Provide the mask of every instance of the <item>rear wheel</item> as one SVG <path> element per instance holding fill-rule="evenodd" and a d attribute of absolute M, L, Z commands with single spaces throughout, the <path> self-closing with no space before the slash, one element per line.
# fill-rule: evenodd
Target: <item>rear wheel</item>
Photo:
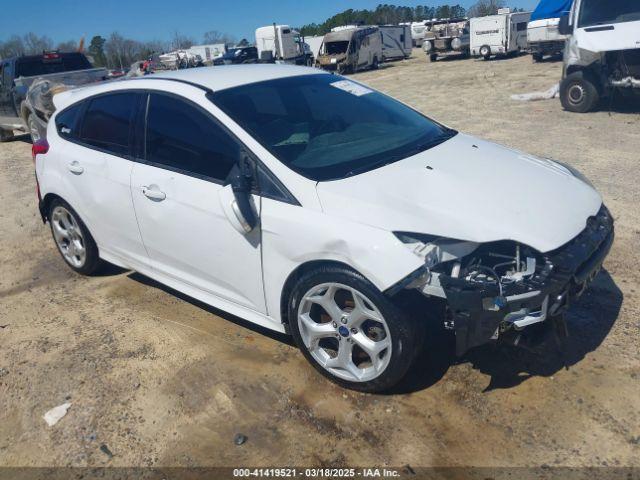
<path fill-rule="evenodd" d="M 533 53 L 532 58 L 533 56 L 533 61 L 537 63 L 537 62 L 541 62 L 543 59 L 543 54 L 539 52 L 535 52 L 537 53 Z"/>
<path fill-rule="evenodd" d="M 433 54 L 428 55 L 428 61 L 432 63 L 437 61 L 438 55 L 437 53 L 433 53 Z"/>
<path fill-rule="evenodd" d="M 374 57 L 373 60 L 371 68 L 374 70 L 377 70 L 379 67 L 379 62 L 377 57 Z"/>
<path fill-rule="evenodd" d="M 563 108 L 569 111 L 579 113 L 586 113 L 593 110 L 598 104 L 600 99 L 600 95 L 591 76 L 587 72 L 580 71 L 569 74 L 562 82 L 560 88 L 560 97 Z"/>
<path fill-rule="evenodd" d="M 91 275 L 99 268 L 101 264 L 96 243 L 84 223 L 70 205 L 61 199 L 56 199 L 51 202 L 48 217 L 53 237 L 59 252 L 69 267 L 78 273 L 85 275 Z"/>
<path fill-rule="evenodd" d="M 482 57 L 486 60 L 489 60 L 491 55 L 491 50 L 489 46 L 486 45 L 481 47 L 479 52 Z"/>
<path fill-rule="evenodd" d="M 308 361 L 322 374 L 343 387 L 361 391 L 376 392 L 388 389 L 399 382 L 410 367 L 422 336 L 421 331 L 410 319 L 374 286 L 359 274 L 345 267 L 337 266 L 325 266 L 305 274 L 293 289 L 289 303 L 289 317 L 292 336 Z"/>

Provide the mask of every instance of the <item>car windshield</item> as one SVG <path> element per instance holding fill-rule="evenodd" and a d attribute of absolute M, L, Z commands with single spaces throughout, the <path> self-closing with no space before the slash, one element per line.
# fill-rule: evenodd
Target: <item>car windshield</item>
<path fill-rule="evenodd" d="M 579 26 L 580 28 L 608 24 L 636 21 L 640 21 L 640 3 L 636 0 L 583 0 L 581 7 Z"/>
<path fill-rule="evenodd" d="M 212 101 L 287 166 L 308 178 L 318 181 L 334 180 L 368 171 L 413 155 L 446 141 L 456 133 L 383 94 L 336 75 L 324 74 L 313 74 L 278 79 L 231 88 L 210 94 Z"/>
<path fill-rule="evenodd" d="M 80 54 L 60 54 L 57 58 L 47 59 L 43 57 L 29 57 L 21 58 L 16 61 L 16 77 L 28 77 L 56 73 L 78 70 L 83 70 L 93 68 L 84 55 Z"/>

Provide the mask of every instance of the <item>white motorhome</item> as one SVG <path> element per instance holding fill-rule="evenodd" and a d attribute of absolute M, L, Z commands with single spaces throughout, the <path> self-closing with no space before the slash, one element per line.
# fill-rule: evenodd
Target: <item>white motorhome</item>
<path fill-rule="evenodd" d="M 528 47 L 532 54 L 534 61 L 541 61 L 545 56 L 552 55 L 560 55 L 564 50 L 565 42 L 567 37 L 559 33 L 559 28 L 560 17 L 567 14 L 571 8 L 573 0 L 541 0 L 532 14 L 531 19 L 527 28 Z"/>
<path fill-rule="evenodd" d="M 563 78 L 560 88 L 560 97 L 563 107 L 569 111 L 583 113 L 593 110 L 598 106 L 601 98 L 610 96 L 615 89 L 628 96 L 640 96 L 640 3 L 636 0 L 575 0 L 570 13 L 561 18 L 559 29 L 562 34 L 569 35 L 564 54 Z"/>
<path fill-rule="evenodd" d="M 213 62 L 217 58 L 223 56 L 226 51 L 226 45 L 223 43 L 219 43 L 217 44 L 199 45 L 195 45 L 186 50 L 189 53 L 195 55 L 199 55 L 205 63 L 209 63 Z"/>
<path fill-rule="evenodd" d="M 411 27 L 406 25 L 385 25 L 378 27 L 382 36 L 382 60 L 384 61 L 408 58 L 412 52 L 412 45 Z"/>
<path fill-rule="evenodd" d="M 531 12 L 525 12 L 511 13 L 509 9 L 501 9 L 497 15 L 473 18 L 470 21 L 470 48 L 472 56 L 480 56 L 488 60 L 491 56 L 500 55 L 506 55 L 527 49 L 527 26 L 531 16 Z"/>
<path fill-rule="evenodd" d="M 258 28 L 255 33 L 255 44 L 258 50 L 258 57 L 260 61 L 269 62 L 278 62 L 295 64 L 300 65 L 313 65 L 313 59 L 309 47 L 305 45 L 300 36 L 299 32 L 286 25 L 279 25 L 275 24 Z"/>
<path fill-rule="evenodd" d="M 411 34 L 412 38 L 413 46 L 421 48 L 424 42 L 425 34 L 428 30 L 427 21 L 423 21 L 419 22 L 412 22 L 410 26 L 411 26 Z"/>

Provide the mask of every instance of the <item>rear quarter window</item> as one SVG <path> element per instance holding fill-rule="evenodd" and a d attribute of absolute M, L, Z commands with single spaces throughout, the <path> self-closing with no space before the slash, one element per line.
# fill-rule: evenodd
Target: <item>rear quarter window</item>
<path fill-rule="evenodd" d="M 139 94 L 131 92 L 124 92 L 103 95 L 90 99 L 84 114 L 80 131 L 80 138 L 82 142 L 113 154 L 122 156 L 129 154 L 129 142 L 132 132 L 133 119 Z"/>
<path fill-rule="evenodd" d="M 64 138 L 77 138 L 78 136 L 80 114 L 83 104 L 84 103 L 78 103 L 71 106 L 58 113 L 55 120 L 56 128 L 59 135 Z"/>

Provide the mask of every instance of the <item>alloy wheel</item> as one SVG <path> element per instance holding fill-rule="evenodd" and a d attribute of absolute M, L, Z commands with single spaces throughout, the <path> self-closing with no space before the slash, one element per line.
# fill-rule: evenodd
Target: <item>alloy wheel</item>
<path fill-rule="evenodd" d="M 54 238 L 59 249 L 66 261 L 75 268 L 82 268 L 86 261 L 86 251 L 85 240 L 82 231 L 72 213 L 62 206 L 56 206 L 51 215 L 51 225 Z"/>
<path fill-rule="evenodd" d="M 366 296 L 354 288 L 338 283 L 324 283 L 314 287 L 305 294 L 299 306 L 297 320 L 301 337 L 307 349 L 316 362 L 334 376 L 353 382 L 368 382 L 380 376 L 389 365 L 392 345 L 390 331 L 382 314 Z"/>

